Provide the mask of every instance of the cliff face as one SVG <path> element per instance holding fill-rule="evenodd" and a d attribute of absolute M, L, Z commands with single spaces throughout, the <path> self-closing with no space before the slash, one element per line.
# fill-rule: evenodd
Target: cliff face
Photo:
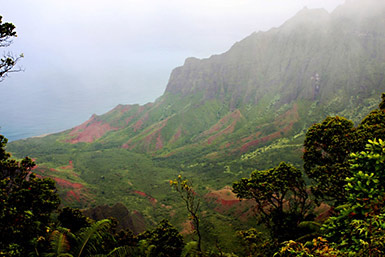
<path fill-rule="evenodd" d="M 183 66 L 176 68 L 172 73 L 164 94 L 153 103 L 142 105 L 119 105 L 106 114 L 93 116 L 86 122 L 65 132 L 40 138 L 33 138 L 10 143 L 7 150 L 19 157 L 30 156 L 36 159 L 41 171 L 39 175 L 53 177 L 58 183 L 63 200 L 76 202 L 83 207 L 121 201 L 132 210 L 139 210 L 148 215 L 154 209 L 168 215 L 178 215 L 176 210 L 170 205 L 168 180 L 176 176 L 180 170 L 190 172 L 202 187 L 206 185 L 213 187 L 228 185 L 242 176 L 248 176 L 249 169 L 262 169 L 271 167 L 279 161 L 292 161 L 299 166 L 304 134 L 309 126 L 324 119 L 328 115 L 340 115 L 358 122 L 379 104 L 381 93 L 385 91 L 385 0 L 351 0 L 330 14 L 323 10 L 310 10 L 305 8 L 281 26 L 265 32 L 254 33 L 236 44 L 225 53 L 205 59 L 188 58 Z"/>
<path fill-rule="evenodd" d="M 167 93 L 185 96 L 202 92 L 206 99 L 218 98 L 222 100 L 230 96 L 232 102 L 237 102 L 257 104 L 261 97 L 268 93 L 280 96 L 280 103 L 289 103 L 298 99 L 319 99 L 323 102 L 329 101 L 338 92 L 351 96 L 371 88 L 376 88 L 381 80 L 381 77 L 372 77 L 375 81 L 368 82 L 367 78 L 382 73 L 385 55 L 384 20 L 385 15 L 383 2 L 372 1 L 350 1 L 343 6 L 338 8 L 331 14 L 322 9 L 310 10 L 305 8 L 279 28 L 264 32 L 255 33 L 237 43 L 226 53 L 206 59 L 200 60 L 193 58 L 187 59 L 184 66 L 176 68 L 172 73 L 166 91 Z"/>
<path fill-rule="evenodd" d="M 259 142 L 265 144 L 280 137 L 298 134 L 305 127 L 327 115 L 340 114 L 357 120 L 365 114 L 362 109 L 372 108 L 381 92 L 385 90 L 384 78 L 385 58 L 385 4 L 377 0 L 364 1 L 349 1 L 330 14 L 322 9 L 304 9 L 281 26 L 265 32 L 254 33 L 236 44 L 226 53 L 205 59 L 187 58 L 184 65 L 173 70 L 164 94 L 151 106 L 141 107 L 142 111 L 133 114 L 131 110 L 119 110 L 119 117 L 116 110 L 98 118 L 107 121 L 116 116 L 127 122 L 119 128 L 110 124 L 113 131 L 100 138 L 101 141 L 110 142 L 128 149 L 141 152 L 149 152 L 169 156 L 182 149 L 216 145 L 216 151 L 226 148 L 234 153 L 240 153 L 256 147 Z M 290 120 L 284 117 L 296 111 L 295 118 Z M 76 133 L 72 132 L 72 142 L 76 142 Z"/>
<path fill-rule="evenodd" d="M 350 0 L 330 14 L 322 9 L 304 9 L 281 26 L 265 32 L 254 33 L 236 44 L 225 53 L 205 59 L 187 58 L 184 65 L 173 70 L 163 96 L 153 103 L 144 106 L 134 105 L 126 106 L 120 105 L 102 116 L 94 116 L 87 122 L 63 134 L 60 138 L 61 142 L 73 143 L 100 143 L 105 147 L 119 147 L 142 153 L 149 153 L 159 156 L 171 156 L 177 153 L 194 150 L 203 155 L 212 156 L 221 155 L 225 152 L 236 154 L 243 153 L 282 137 L 289 137 L 303 133 L 305 128 L 329 115 L 343 115 L 358 122 L 368 111 L 375 107 L 381 92 L 385 91 L 385 2 L 381 0 Z"/>

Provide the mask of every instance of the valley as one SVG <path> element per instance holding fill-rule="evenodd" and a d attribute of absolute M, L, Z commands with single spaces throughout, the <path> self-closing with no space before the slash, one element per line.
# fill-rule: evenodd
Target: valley
<path fill-rule="evenodd" d="M 224 252 L 231 252 L 239 246 L 236 231 L 255 227 L 265 233 L 267 229 L 256 223 L 254 200 L 248 199 L 240 200 L 232 190 L 233 183 L 249 176 L 255 170 L 268 170 L 286 161 L 303 172 L 304 141 L 308 130 L 313 124 L 322 122 L 327 116 L 340 116 L 352 120 L 356 127 L 381 101 L 381 93 L 385 92 L 385 4 L 372 0 L 358 8 L 355 1 L 348 1 L 331 13 L 321 9 L 304 9 L 281 26 L 265 32 L 254 33 L 234 45 L 225 53 L 205 59 L 187 58 L 183 66 L 175 68 L 172 72 L 164 94 L 155 101 L 144 105 L 119 105 L 103 115 L 94 115 L 88 120 L 78 126 L 60 133 L 10 142 L 6 149 L 18 158 L 31 157 L 38 164 L 33 170 L 38 176 L 52 178 L 56 183 L 62 206 L 84 209 L 105 205 L 123 204 L 132 214 L 140 215 L 141 229 L 150 228 L 166 217 L 187 238 L 192 237 L 184 204 L 176 192 L 171 189 L 169 182 L 180 175 L 192 182 L 194 190 L 201 200 L 202 220 L 206 248 L 218 241 Z M 327 208 L 320 208 L 315 215 L 325 213 Z"/>

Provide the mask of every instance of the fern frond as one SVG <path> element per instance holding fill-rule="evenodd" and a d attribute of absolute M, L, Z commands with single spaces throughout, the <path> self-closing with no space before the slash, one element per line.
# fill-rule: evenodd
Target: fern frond
<path fill-rule="evenodd" d="M 107 219 L 103 219 L 103 220 L 98 221 L 93 224 L 89 227 L 86 228 L 81 231 L 78 237 L 78 247 L 76 248 L 74 256 L 81 257 L 82 255 L 85 251 L 90 252 L 95 252 L 98 250 L 97 246 L 99 245 L 103 238 L 103 236 L 107 234 L 107 232 L 110 228 L 112 223 L 111 220 Z"/>
<path fill-rule="evenodd" d="M 59 256 L 68 256 L 68 252 L 70 248 L 69 242 L 67 238 L 67 234 L 71 233 L 66 229 L 62 228 L 58 228 L 51 233 L 50 238 L 50 243 L 52 250 L 53 251 L 45 255 L 48 257 Z"/>

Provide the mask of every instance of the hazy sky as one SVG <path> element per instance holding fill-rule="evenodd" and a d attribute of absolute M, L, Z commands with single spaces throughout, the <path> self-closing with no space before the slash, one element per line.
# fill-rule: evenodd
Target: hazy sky
<path fill-rule="evenodd" d="M 18 36 L 11 47 L 1 50 L 16 53 L 24 53 L 25 57 L 20 63 L 26 72 L 13 74 L 0 84 L 0 93 L 5 101 L 0 102 L 0 134 L 16 129 L 29 129 L 37 125 L 24 124 L 20 121 L 27 116 L 30 120 L 38 121 L 50 132 L 71 127 L 85 120 L 93 113 L 102 114 L 118 104 L 144 103 L 153 101 L 163 93 L 172 69 L 183 64 L 186 57 L 206 58 L 211 55 L 225 52 L 237 41 L 241 40 L 255 31 L 266 30 L 280 25 L 304 7 L 313 8 L 324 8 L 331 11 L 345 0 L 104 0 L 0 0 L 0 13 L 4 21 L 15 23 Z"/>

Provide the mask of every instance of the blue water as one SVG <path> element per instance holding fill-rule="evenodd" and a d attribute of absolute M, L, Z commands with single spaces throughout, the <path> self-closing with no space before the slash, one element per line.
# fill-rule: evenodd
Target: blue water
<path fill-rule="evenodd" d="M 119 104 L 141 104 L 152 101 L 162 94 L 165 86 L 166 82 L 160 80 L 159 86 L 151 89 L 141 86 L 136 87 L 131 85 L 112 81 L 111 84 L 100 81 L 85 80 L 81 81 L 74 78 L 56 75 L 55 77 L 47 75 L 43 79 L 40 77 L 36 78 L 32 77 L 29 80 L 25 78 L 26 74 L 24 72 L 15 74 L 0 83 L 0 134 L 4 135 L 11 141 L 51 133 L 60 132 L 80 124 L 90 118 L 92 114 L 102 114 L 110 110 Z"/>

